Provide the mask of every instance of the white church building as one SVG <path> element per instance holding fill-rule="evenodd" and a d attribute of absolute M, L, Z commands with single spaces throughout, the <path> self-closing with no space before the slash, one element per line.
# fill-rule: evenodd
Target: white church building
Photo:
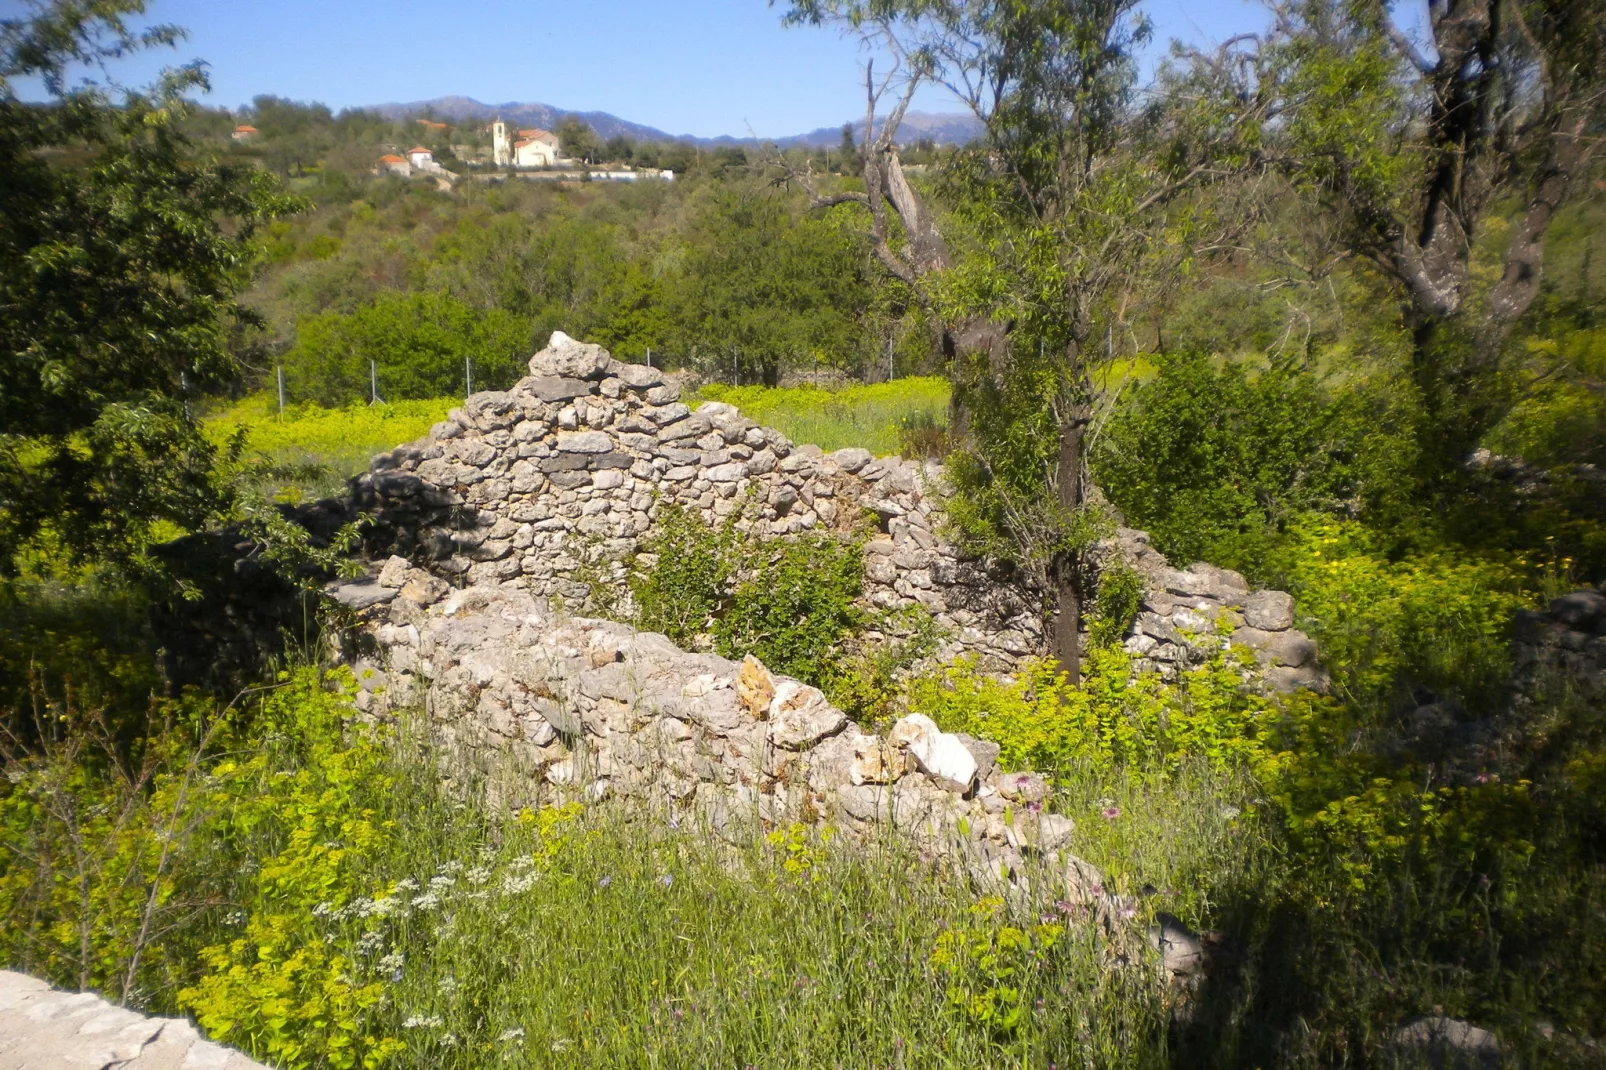
<path fill-rule="evenodd" d="M 506 124 L 499 118 L 492 124 L 493 146 L 493 162 L 499 167 L 531 168 L 552 166 L 564 161 L 559 157 L 559 139 L 555 134 L 541 129 L 518 130 L 516 138 L 510 140 Z"/>

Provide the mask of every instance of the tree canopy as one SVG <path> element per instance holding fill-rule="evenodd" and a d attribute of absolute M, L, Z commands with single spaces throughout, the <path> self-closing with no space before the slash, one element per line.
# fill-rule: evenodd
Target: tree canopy
<path fill-rule="evenodd" d="M 177 31 L 166 27 L 135 33 L 125 20 L 144 11 L 140 0 L 89 0 L 58 4 L 0 24 L 0 338 L 0 568 L 13 568 L 28 542 L 46 531 L 72 553 L 116 559 L 134 558 L 154 525 L 193 528 L 222 506 L 226 496 L 213 479 L 214 457 L 185 400 L 234 380 L 240 368 L 229 344 L 231 333 L 249 328 L 255 319 L 238 301 L 259 255 L 255 236 L 263 224 L 300 206 L 270 176 L 252 167 L 218 163 L 182 133 L 187 94 L 207 86 L 199 66 L 167 71 L 155 86 L 114 96 L 97 86 L 68 87 L 72 69 L 177 40 Z M 52 99 L 41 106 L 18 98 L 19 81 L 39 77 Z"/>

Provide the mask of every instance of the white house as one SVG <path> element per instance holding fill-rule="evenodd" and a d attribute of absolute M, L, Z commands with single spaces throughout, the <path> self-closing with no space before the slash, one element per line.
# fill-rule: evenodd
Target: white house
<path fill-rule="evenodd" d="M 559 140 L 556 135 L 542 129 L 528 129 L 517 131 L 517 138 L 510 138 L 505 124 L 500 118 L 492 124 L 493 146 L 493 163 L 499 167 L 533 168 L 554 166 L 562 161 L 559 154 Z"/>
<path fill-rule="evenodd" d="M 432 151 L 422 146 L 416 146 L 408 151 L 408 160 L 412 167 L 428 171 L 434 163 Z"/>
<path fill-rule="evenodd" d="M 556 135 L 541 129 L 519 130 L 519 139 L 513 143 L 514 167 L 537 167 L 552 166 L 559 161 L 559 140 Z"/>

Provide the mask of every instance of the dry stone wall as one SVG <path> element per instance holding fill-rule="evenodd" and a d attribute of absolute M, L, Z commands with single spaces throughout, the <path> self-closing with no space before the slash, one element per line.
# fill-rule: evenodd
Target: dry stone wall
<path fill-rule="evenodd" d="M 485 791 L 497 807 L 536 805 L 558 798 L 625 800 L 679 823 L 701 822 L 716 834 L 737 843 L 757 829 L 793 822 L 827 822 L 855 840 L 894 830 L 917 843 L 928 856 L 1016 886 L 1047 878 L 1055 891 L 1102 909 L 1121 905 L 1101 887 L 1097 871 L 1064 852 L 1074 826 L 1069 818 L 1043 811 L 1048 785 L 1036 774 L 999 769 L 997 744 L 946 733 L 919 713 L 900 719 L 886 736 L 864 731 L 810 685 L 771 673 L 751 657 L 742 662 L 681 650 L 663 636 L 608 621 L 570 616 L 528 591 L 507 585 L 451 589 L 397 557 L 381 577 L 392 598 L 365 611 L 383 659 L 356 663 L 357 706 L 374 718 L 422 706 L 454 778 Z"/>
<path fill-rule="evenodd" d="M 755 537 L 786 537 L 809 531 L 851 532 L 868 517 L 879 530 L 864 544 L 866 604 L 882 608 L 925 606 L 946 638 L 941 657 L 970 653 L 992 670 L 1009 671 L 1024 657 L 1044 653 L 1043 600 L 1005 566 L 966 554 L 942 536 L 942 466 L 873 456 L 863 448 L 824 453 L 747 419 L 729 405 L 708 402 L 693 412 L 657 369 L 615 361 L 602 348 L 577 342 L 560 333 L 530 361 L 531 374 L 509 391 L 476 393 L 425 438 L 377 457 L 355 488 L 356 506 L 377 518 L 377 541 L 444 583 L 472 589 L 509 587 L 577 608 L 599 575 L 617 580 L 666 503 L 698 510 L 713 523 L 728 518 Z M 1277 689 L 1323 685 L 1312 642 L 1293 628 L 1292 600 L 1280 592 L 1252 591 L 1238 574 L 1204 565 L 1175 570 L 1135 531 L 1123 530 L 1110 547 L 1144 573 L 1150 587 L 1128 644 L 1141 666 L 1170 674 L 1221 645 L 1216 626 L 1223 620 L 1263 663 L 1265 683 Z M 357 608 L 386 595 L 373 581 L 341 587 L 338 597 Z"/>

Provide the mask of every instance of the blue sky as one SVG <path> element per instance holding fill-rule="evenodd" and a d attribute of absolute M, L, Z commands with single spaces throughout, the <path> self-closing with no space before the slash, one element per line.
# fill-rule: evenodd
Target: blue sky
<path fill-rule="evenodd" d="M 677 134 L 782 136 L 841 122 L 862 113 L 862 55 L 856 42 L 829 30 L 781 28 L 779 12 L 761 0 L 616 0 L 588 3 L 515 0 L 151 0 L 150 19 L 185 26 L 190 36 L 174 53 L 127 62 L 116 70 L 120 80 L 137 85 L 161 65 L 199 58 L 209 62 L 214 89 L 207 102 L 232 109 L 260 92 L 325 103 L 334 108 L 462 94 L 487 102 L 540 101 L 562 108 L 606 111 Z M 1171 36 L 1204 43 L 1263 24 L 1265 10 L 1252 0 L 1148 0 L 1145 9 L 1156 25 L 1158 53 Z M 958 107 L 935 90 L 917 102 L 928 111 L 958 111 Z M 0 12 L 15 13 L 21 0 L 0 0 Z"/>

